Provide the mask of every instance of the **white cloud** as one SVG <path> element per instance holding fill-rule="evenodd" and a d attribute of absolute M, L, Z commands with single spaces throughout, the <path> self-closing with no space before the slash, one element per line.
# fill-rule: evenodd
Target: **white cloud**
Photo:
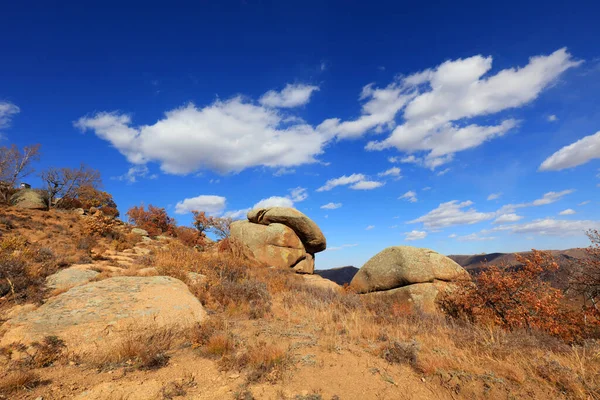
<path fill-rule="evenodd" d="M 442 176 L 449 172 L 450 170 L 450 168 L 445 168 L 444 170 L 437 172 L 436 176 Z"/>
<path fill-rule="evenodd" d="M 476 233 L 472 233 L 472 234 L 457 237 L 458 242 L 459 241 L 484 241 L 497 239 L 494 237 L 484 236 L 480 236 Z"/>
<path fill-rule="evenodd" d="M 310 125 L 300 121 L 291 121 L 277 110 L 257 105 L 238 96 L 226 101 L 217 100 L 203 109 L 190 104 L 166 112 L 164 117 L 152 125 L 133 126 L 130 115 L 103 112 L 81 118 L 73 124 L 83 131 L 92 130 L 98 137 L 109 142 L 134 164 L 141 165 L 151 162 L 158 162 L 164 172 L 183 175 L 203 169 L 210 169 L 222 173 L 238 172 L 250 167 L 263 166 L 277 168 L 288 168 L 318 161 L 314 158 L 323 152 L 323 147 L 331 138 L 314 130 Z"/>
<path fill-rule="evenodd" d="M 362 181 L 366 179 L 365 175 L 361 174 L 353 174 L 349 176 L 344 175 L 338 178 L 328 180 L 325 185 L 317 189 L 317 192 L 328 191 L 338 186 L 348 185 Z"/>
<path fill-rule="evenodd" d="M 110 179 L 115 179 L 121 181 L 126 181 L 130 183 L 134 183 L 138 181 L 139 178 L 155 179 L 159 176 L 155 174 L 149 174 L 149 170 L 147 166 L 143 165 L 136 165 L 138 166 L 133 166 L 128 169 L 127 173 L 117 177 L 113 177 Z"/>
<path fill-rule="evenodd" d="M 342 208 L 342 203 L 335 203 L 331 202 L 321 206 L 320 208 L 323 209 L 327 209 L 331 210 L 340 208 L 341 206 Z"/>
<path fill-rule="evenodd" d="M 393 156 L 395 157 L 388 157 L 388 161 L 391 163 L 397 163 L 401 162 L 401 158 L 399 157 Z"/>
<path fill-rule="evenodd" d="M 398 198 L 399 199 L 405 199 L 410 202 L 414 203 L 418 201 L 417 198 L 416 192 L 412 191 L 409 191 L 407 192 Z"/>
<path fill-rule="evenodd" d="M 222 217 L 230 218 L 234 220 L 241 219 L 245 219 L 247 214 L 251 209 L 249 207 L 248 209 L 244 209 L 232 211 L 225 212 Z"/>
<path fill-rule="evenodd" d="M 413 231 L 405 233 L 406 237 L 405 238 L 406 241 L 411 241 L 425 239 L 427 235 L 427 232 L 423 231 L 413 230 Z"/>
<path fill-rule="evenodd" d="M 457 236 L 457 235 L 453 233 L 454 234 L 451 234 L 447 237 L 452 238 L 456 238 Z"/>
<path fill-rule="evenodd" d="M 590 203 L 590 202 L 591 201 L 588 200 L 584 201 L 578 204 L 580 206 L 586 205 Z"/>
<path fill-rule="evenodd" d="M 505 205 L 498 210 L 498 213 L 512 213 L 516 209 L 520 208 L 545 205 L 553 203 L 559 200 L 563 197 L 574 192 L 574 189 L 569 189 L 558 192 L 547 192 L 540 198 L 528 203 L 510 204 Z"/>
<path fill-rule="evenodd" d="M 493 75 L 487 75 L 492 67 L 492 57 L 477 56 L 444 62 L 435 68 L 426 70 L 406 77 L 399 83 L 392 84 L 393 88 L 401 88 L 393 97 L 403 99 L 405 103 L 394 112 L 403 111 L 404 123 L 396 127 L 386 140 L 370 142 L 366 147 L 370 150 L 380 150 L 391 147 L 408 153 L 425 152 L 424 165 L 432 169 L 451 160 L 454 153 L 478 146 L 491 139 L 502 136 L 519 124 L 517 120 L 507 119 L 488 126 L 468 124 L 468 120 L 476 117 L 495 114 L 503 110 L 520 107 L 536 99 L 541 92 L 552 84 L 566 70 L 579 65 L 580 61 L 574 61 L 564 47 L 547 56 L 532 57 L 525 67 L 504 69 Z"/>
<path fill-rule="evenodd" d="M 386 183 L 383 182 L 373 181 L 360 181 L 350 186 L 351 189 L 356 190 L 371 190 L 382 186 Z"/>
<path fill-rule="evenodd" d="M 324 251 L 338 251 L 347 248 L 355 247 L 359 245 L 357 244 L 343 244 L 339 246 L 327 247 L 328 248 Z"/>
<path fill-rule="evenodd" d="M 366 227 L 365 230 L 368 230 L 366 231 L 374 229 L 375 227 L 374 225 L 370 225 Z"/>
<path fill-rule="evenodd" d="M 369 181 L 364 174 L 353 174 L 349 176 L 345 175 L 338 178 L 331 179 L 326 182 L 324 186 L 321 187 L 316 190 L 317 192 L 328 191 L 338 186 L 344 186 L 351 185 L 350 188 L 356 190 L 371 190 L 383 186 L 384 184 L 383 182 L 373 181 Z"/>
<path fill-rule="evenodd" d="M 293 208 L 294 204 L 293 200 L 288 197 L 273 196 L 262 200 L 255 204 L 252 208 L 254 209 L 258 208 L 281 207 L 286 207 Z"/>
<path fill-rule="evenodd" d="M 544 219 L 539 219 L 529 223 L 513 225 L 509 226 L 510 230 L 514 233 L 534 234 L 552 236 L 573 236 L 584 235 L 587 230 L 595 228 L 600 225 L 600 221 L 582 220 L 558 220 L 551 218 Z"/>
<path fill-rule="evenodd" d="M 377 132 L 391 129 L 395 126 L 394 119 L 396 115 L 415 95 L 414 93 L 406 93 L 400 82 L 394 82 L 383 88 L 375 88 L 372 83 L 363 87 L 359 100 L 367 100 L 362 106 L 362 116 L 355 120 L 341 122 L 340 118 L 333 118 L 323 121 L 317 128 L 318 131 L 337 136 L 341 138 L 348 138 L 359 137 L 373 129 Z"/>
<path fill-rule="evenodd" d="M 304 199 L 308 198 L 307 188 L 298 187 L 297 188 L 291 189 L 290 192 L 290 199 L 294 202 L 300 202 L 306 200 Z"/>
<path fill-rule="evenodd" d="M 510 213 L 508 214 L 503 214 L 497 217 L 494 221 L 494 223 L 505 223 L 516 222 L 524 218 L 523 216 L 520 216 L 514 213 Z"/>
<path fill-rule="evenodd" d="M 586 163 L 593 159 L 600 158 L 600 131 L 599 131 L 592 135 L 586 136 L 579 140 L 571 144 L 560 149 L 549 157 L 540 165 L 539 170 L 542 171 L 556 171 L 575 167 Z"/>
<path fill-rule="evenodd" d="M 474 203 L 470 201 L 460 202 L 455 200 L 444 203 L 441 203 L 437 208 L 418 218 L 408 223 L 422 223 L 426 228 L 433 229 L 457 225 L 469 224 L 473 224 L 494 218 L 497 213 L 484 213 L 476 211 L 474 208 L 465 209 Z"/>
<path fill-rule="evenodd" d="M 499 198 L 502 194 L 501 192 L 497 192 L 499 193 L 494 193 L 490 194 L 487 198 L 488 201 L 494 200 Z"/>
<path fill-rule="evenodd" d="M 282 168 L 284 167 L 277 169 L 273 174 L 274 176 L 279 177 L 285 175 L 293 174 L 297 171 L 295 169 L 291 168 Z"/>
<path fill-rule="evenodd" d="M 177 203 L 175 209 L 175 213 L 180 214 L 186 214 L 192 211 L 204 211 L 208 214 L 215 215 L 221 213 L 225 209 L 226 203 L 226 198 L 221 196 L 211 195 L 201 195 L 193 198 L 187 198 Z"/>
<path fill-rule="evenodd" d="M 576 214 L 576 211 L 572 209 L 566 209 L 560 212 L 559 211 L 559 215 L 571 215 Z"/>
<path fill-rule="evenodd" d="M 558 121 L 558 117 L 555 115 L 549 115 L 547 119 L 548 119 L 549 122 L 553 122 Z"/>
<path fill-rule="evenodd" d="M 281 92 L 271 90 L 266 93 L 259 99 L 259 103 L 266 107 L 289 108 L 297 107 L 308 103 L 313 92 L 319 90 L 319 87 L 310 85 L 298 84 L 287 84 Z"/>
<path fill-rule="evenodd" d="M 401 169 L 397 167 L 393 167 L 383 172 L 378 173 L 378 176 L 382 177 L 389 176 L 400 178 L 401 178 Z"/>
<path fill-rule="evenodd" d="M 560 192 L 551 192 L 545 193 L 541 199 L 534 200 L 532 204 L 534 206 L 545 205 L 553 203 L 559 200 L 566 195 L 574 192 L 574 190 L 570 189 L 568 190 L 564 190 Z"/>
<path fill-rule="evenodd" d="M 422 191 L 427 191 L 431 190 L 431 187 L 427 186 L 427 187 L 422 188 Z"/>
<path fill-rule="evenodd" d="M 13 116 L 20 112 L 20 108 L 17 106 L 9 102 L 4 102 L 0 101 L 0 129 L 8 127 Z"/>

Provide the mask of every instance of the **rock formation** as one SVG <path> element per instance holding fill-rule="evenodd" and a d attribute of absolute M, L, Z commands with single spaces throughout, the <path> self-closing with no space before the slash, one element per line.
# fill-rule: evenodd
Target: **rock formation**
<path fill-rule="evenodd" d="M 260 263 L 279 268 L 291 268 L 299 273 L 312 274 L 314 270 L 314 254 L 326 249 L 326 240 L 320 229 L 312 220 L 302 213 L 292 208 L 274 207 L 263 209 L 256 209 L 249 212 L 247 221 L 237 221 L 231 224 L 231 239 L 240 244 L 246 256 Z"/>
<path fill-rule="evenodd" d="M 387 248 L 374 256 L 358 271 L 352 280 L 350 286 L 358 293 L 372 293 L 380 295 L 392 295 L 397 298 L 399 303 L 406 303 L 415 309 L 419 309 L 425 312 L 435 312 L 435 301 L 440 291 L 451 290 L 453 282 L 462 279 L 468 279 L 469 275 L 462 267 L 449 258 L 429 249 L 406 246 L 396 246 Z"/>
<path fill-rule="evenodd" d="M 38 192 L 34 190 L 30 189 L 21 189 L 11 196 L 10 200 L 10 204 L 15 207 L 24 209 L 43 210 L 47 210 L 48 208 L 47 204 L 42 195 Z"/>
<path fill-rule="evenodd" d="M 118 338 L 125 332 L 133 327 L 137 330 L 148 328 L 167 328 L 178 329 L 188 327 L 201 321 L 206 317 L 206 313 L 200 302 L 190 292 L 184 283 L 174 278 L 163 276 L 153 277 L 116 277 L 75 287 L 55 297 L 51 298 L 36 310 L 20 314 L 5 323 L 2 328 L 5 333 L 0 342 L 0 347 L 13 343 L 28 343 L 41 340 L 44 336 L 55 335 L 64 340 L 71 351 L 91 351 Z"/>

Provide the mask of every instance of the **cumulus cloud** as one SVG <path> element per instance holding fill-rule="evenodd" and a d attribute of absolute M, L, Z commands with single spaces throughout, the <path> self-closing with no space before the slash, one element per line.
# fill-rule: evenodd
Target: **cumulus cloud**
<path fill-rule="evenodd" d="M 576 211 L 572 209 L 566 209 L 560 212 L 559 211 L 559 215 L 571 215 L 576 214 Z"/>
<path fill-rule="evenodd" d="M 266 107 L 289 108 L 297 107 L 308 103 L 313 92 L 318 91 L 319 87 L 310 85 L 300 84 L 287 84 L 282 91 L 278 92 L 278 91 L 271 90 L 266 93 L 259 99 L 259 103 Z"/>
<path fill-rule="evenodd" d="M 539 219 L 529 223 L 519 224 L 509 226 L 508 229 L 514 233 L 533 234 L 552 236 L 572 236 L 585 235 L 585 232 L 600 225 L 600 221 L 582 220 L 559 220 L 551 218 L 546 218 L 544 219 Z"/>
<path fill-rule="evenodd" d="M 405 233 L 405 240 L 407 241 L 411 241 L 425 239 L 427 235 L 427 232 L 423 231 L 413 230 L 413 231 Z"/>
<path fill-rule="evenodd" d="M 163 118 L 151 125 L 134 126 L 129 115 L 116 112 L 102 112 L 81 118 L 73 124 L 83 131 L 91 130 L 100 138 L 110 143 L 132 163 L 138 165 L 156 162 L 160 164 L 161 170 L 167 173 L 183 175 L 202 169 L 208 169 L 223 173 L 235 173 L 251 167 L 262 166 L 277 168 L 281 172 L 292 167 L 317 161 L 315 157 L 323 152 L 324 145 L 332 138 L 314 130 L 310 125 L 298 120 L 291 120 L 276 109 L 254 104 L 239 96 L 225 101 L 217 100 L 204 108 L 189 104 L 166 112 Z"/>
<path fill-rule="evenodd" d="M 407 192 L 398 198 L 399 199 L 404 199 L 408 201 L 413 203 L 418 201 L 416 192 L 412 191 L 409 191 Z"/>
<path fill-rule="evenodd" d="M 383 177 L 389 176 L 399 178 L 401 177 L 401 169 L 397 167 L 393 167 L 385 171 L 378 173 L 378 176 Z"/>
<path fill-rule="evenodd" d="M 13 116 L 20 112 L 20 108 L 12 103 L 0 101 L 0 129 L 8 127 Z"/>
<path fill-rule="evenodd" d="M 503 214 L 497 217 L 494 221 L 494 223 L 506 223 L 515 222 L 520 220 L 525 217 L 518 215 L 514 213 L 510 213 L 508 214 Z"/>
<path fill-rule="evenodd" d="M 299 202 L 303 201 L 308 198 L 307 188 L 297 187 L 295 188 L 290 190 L 290 199 L 294 202 Z"/>
<path fill-rule="evenodd" d="M 386 183 L 383 182 L 375 181 L 360 181 L 350 186 L 351 189 L 356 190 L 371 190 L 382 186 Z"/>
<path fill-rule="evenodd" d="M 123 175 L 111 178 L 122 181 L 126 181 L 129 183 L 133 183 L 137 182 L 139 178 L 156 179 L 158 175 L 149 173 L 149 168 L 145 165 L 139 165 L 137 166 L 133 166 L 128 169 L 127 173 L 123 174 Z"/>
<path fill-rule="evenodd" d="M 294 201 L 288 197 L 273 196 L 262 200 L 257 203 L 252 207 L 253 209 L 257 208 L 280 207 L 290 207 L 290 208 L 294 207 Z"/>
<path fill-rule="evenodd" d="M 426 228 L 433 229 L 442 228 L 456 225 L 473 224 L 491 219 L 495 217 L 496 213 L 492 212 L 488 213 L 479 212 L 473 208 L 467 208 L 474 204 L 472 201 L 459 202 L 456 200 L 442 203 L 435 209 L 424 215 L 408 223 L 422 223 Z"/>
<path fill-rule="evenodd" d="M 573 193 L 575 191 L 572 189 L 567 189 L 569 190 L 564 190 L 560 192 L 552 192 L 552 191 L 544 194 L 541 198 L 533 201 L 532 204 L 533 206 L 537 206 L 550 204 L 555 202 L 559 200 L 566 195 L 569 194 Z"/>
<path fill-rule="evenodd" d="M 561 199 L 565 196 L 574 192 L 574 189 L 569 189 L 558 192 L 551 191 L 546 193 L 540 198 L 528 203 L 510 204 L 505 205 L 497 212 L 502 213 L 511 213 L 518 208 L 522 208 L 534 206 L 540 206 L 550 204 L 555 202 Z"/>
<path fill-rule="evenodd" d="M 331 202 L 321 206 L 320 208 L 323 209 L 327 209 L 331 210 L 340 208 L 341 206 L 342 208 L 342 203 L 335 203 Z"/>
<path fill-rule="evenodd" d="M 279 177 L 281 176 L 293 174 L 297 171 L 296 170 L 292 168 L 282 168 L 284 167 L 277 169 L 273 174 L 273 176 Z"/>
<path fill-rule="evenodd" d="M 361 174 L 353 174 L 349 176 L 344 175 L 338 178 L 331 179 L 326 182 L 325 185 L 317 189 L 317 192 L 328 191 L 334 188 L 334 187 L 348 185 L 362 181 L 366 179 L 365 175 Z"/>
<path fill-rule="evenodd" d="M 547 119 L 548 119 L 549 122 L 553 122 L 558 121 L 558 117 L 555 115 L 549 115 Z"/>
<path fill-rule="evenodd" d="M 549 55 L 532 57 L 524 67 L 504 69 L 493 75 L 488 75 L 492 67 L 492 57 L 475 56 L 464 59 L 447 61 L 432 69 L 428 69 L 406 77 L 383 90 L 393 99 L 402 99 L 401 105 L 393 110 L 395 114 L 403 110 L 403 123 L 393 129 L 390 136 L 383 140 L 370 142 L 366 148 L 370 150 L 379 150 L 394 147 L 401 151 L 409 153 L 421 152 L 425 154 L 422 164 L 432 169 L 452 160 L 454 153 L 479 146 L 485 142 L 504 135 L 518 125 L 518 120 L 507 119 L 485 126 L 474 123 L 469 124 L 469 120 L 477 117 L 496 114 L 503 110 L 520 107 L 536 99 L 541 92 L 554 83 L 563 72 L 570 68 L 578 66 L 582 62 L 574 60 L 564 47 Z M 388 127 L 393 124 L 393 116 L 388 123 Z M 381 120 L 378 126 L 386 126 Z"/>
<path fill-rule="evenodd" d="M 187 198 L 177 203 L 175 209 L 175 213 L 180 214 L 186 214 L 192 211 L 204 211 L 208 214 L 214 215 L 219 214 L 225 209 L 226 203 L 226 198 L 221 196 L 213 195 L 201 195 L 193 198 Z"/>
<path fill-rule="evenodd" d="M 497 193 L 493 193 L 488 196 L 487 199 L 489 201 L 497 199 L 503 194 L 499 192 Z"/>
<path fill-rule="evenodd" d="M 539 170 L 542 171 L 556 171 L 575 167 L 586 163 L 593 159 L 597 159 L 600 158 L 600 131 L 599 131 L 592 135 L 586 136 L 579 140 L 571 144 L 560 149 L 549 157 L 540 165 Z"/>
<path fill-rule="evenodd" d="M 384 185 L 384 182 L 372 181 L 368 180 L 364 174 L 354 174 L 347 176 L 345 175 L 338 178 L 331 179 L 326 182 L 323 186 L 317 189 L 317 192 L 328 191 L 338 186 L 346 186 L 350 185 L 350 188 L 356 190 L 370 190 Z"/>
<path fill-rule="evenodd" d="M 396 115 L 410 100 L 414 98 L 415 93 L 407 93 L 401 82 L 394 82 L 383 88 L 376 88 L 373 83 L 364 86 L 360 95 L 359 100 L 366 102 L 362 106 L 362 115 L 358 118 L 354 120 L 342 122 L 339 118 L 333 118 L 323 121 L 317 128 L 318 131 L 337 136 L 341 138 L 352 138 L 359 137 L 371 130 L 378 132 L 391 129 L 395 126 L 394 119 Z"/>
<path fill-rule="evenodd" d="M 475 233 L 470 234 L 462 236 L 458 236 L 457 239 L 459 241 L 484 241 L 497 239 L 495 237 L 485 236 L 481 236 Z"/>

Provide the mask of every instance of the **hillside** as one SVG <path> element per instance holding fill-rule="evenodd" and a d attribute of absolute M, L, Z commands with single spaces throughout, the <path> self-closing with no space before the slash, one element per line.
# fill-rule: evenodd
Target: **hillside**
<path fill-rule="evenodd" d="M 15 210 L 2 207 L 0 220 L 1 266 L 19 266 L 10 285 L 3 283 L 0 301 L 0 399 L 264 399 L 316 400 L 321 399 L 415 399 L 597 398 L 600 393 L 600 363 L 596 346 L 584 351 L 549 337 L 454 323 L 441 316 L 412 313 L 381 296 L 361 296 L 348 292 L 326 279 L 253 265 L 231 253 L 215 249 L 201 252 L 167 236 L 148 237 L 131 226 L 115 220 L 106 234 L 93 236 L 86 233 L 94 216 L 65 211 Z M 317 273 L 344 282 L 357 271 L 353 266 Z M 101 327 L 101 335 L 78 341 L 84 326 Z M 6 344 L 19 335 L 28 346 Z M 156 311 L 160 317 L 148 322 L 142 315 Z M 195 321 L 187 319 L 195 312 Z"/>

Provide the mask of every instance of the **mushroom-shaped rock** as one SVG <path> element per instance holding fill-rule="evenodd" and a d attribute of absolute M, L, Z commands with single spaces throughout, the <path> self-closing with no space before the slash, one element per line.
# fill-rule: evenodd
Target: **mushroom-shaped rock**
<path fill-rule="evenodd" d="M 170 329 L 186 329 L 205 319 L 206 313 L 198 299 L 194 297 L 185 284 L 179 280 L 164 276 L 153 277 L 116 277 L 75 287 L 49 300 L 37 309 L 9 320 L 1 327 L 5 334 L 0 341 L 0 347 L 15 343 L 22 343 L 26 344 L 41 340 L 46 336 L 57 336 L 65 341 L 71 351 L 81 352 L 94 351 L 122 338 L 132 327 L 137 330 L 161 328 Z"/>
<path fill-rule="evenodd" d="M 449 258 L 429 249 L 406 246 L 393 246 L 385 249 L 368 260 L 353 278 L 350 285 L 356 292 L 361 293 L 389 290 L 414 284 L 438 281 L 455 281 L 469 276 L 465 269 Z"/>
<path fill-rule="evenodd" d="M 277 223 L 282 224 L 292 229 L 300 239 L 304 245 L 307 252 L 313 254 L 322 251 L 326 249 L 326 240 L 322 232 L 315 222 L 296 209 L 284 207 L 273 207 L 269 208 L 262 208 L 254 209 L 248 212 L 247 217 L 249 221 L 258 224 L 267 225 Z"/>
<path fill-rule="evenodd" d="M 279 223 L 273 223 L 267 226 L 246 221 L 237 221 L 231 224 L 230 231 L 232 240 L 242 245 L 246 256 L 268 266 L 273 266 L 279 268 L 290 268 L 296 265 L 299 261 L 304 259 L 306 255 L 304 247 L 301 241 L 291 228 Z"/>

